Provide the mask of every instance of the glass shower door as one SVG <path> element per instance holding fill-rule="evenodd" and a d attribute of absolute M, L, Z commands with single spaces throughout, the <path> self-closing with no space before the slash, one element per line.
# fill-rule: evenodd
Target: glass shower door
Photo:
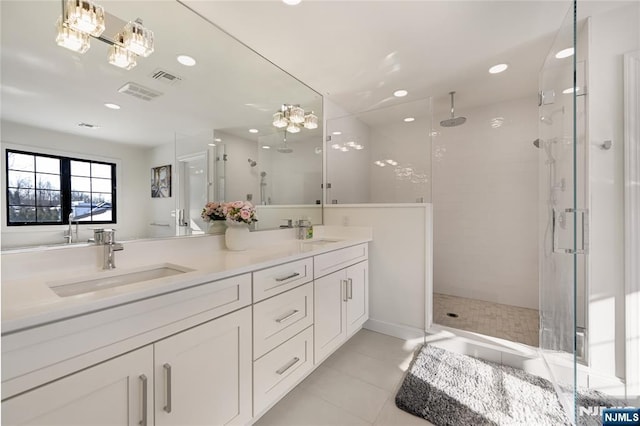
<path fill-rule="evenodd" d="M 584 296 L 584 269 L 586 212 L 582 207 L 585 199 L 580 195 L 584 185 L 584 135 L 577 135 L 577 118 L 583 110 L 576 102 L 576 76 L 574 3 L 557 35 L 540 74 L 539 119 L 539 138 L 534 143 L 539 149 L 539 179 L 540 297 L 540 347 L 553 377 L 557 392 L 570 418 L 575 421 L 576 361 L 584 342 L 578 338 L 577 327 L 581 324 L 584 328 L 584 310 L 578 308 Z"/>

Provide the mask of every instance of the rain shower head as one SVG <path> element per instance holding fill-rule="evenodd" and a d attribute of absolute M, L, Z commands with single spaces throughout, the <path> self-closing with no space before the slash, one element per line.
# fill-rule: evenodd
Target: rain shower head
<path fill-rule="evenodd" d="M 451 99 L 451 118 L 440 121 L 440 125 L 443 127 L 453 127 L 461 125 L 466 122 L 466 117 L 455 117 L 454 110 L 454 97 L 455 91 L 449 92 Z"/>
<path fill-rule="evenodd" d="M 255 167 L 257 164 L 257 162 L 249 158 L 248 160 L 248 164 L 249 163 L 251 167 Z"/>
<path fill-rule="evenodd" d="M 293 151 L 294 150 L 287 145 L 286 146 L 286 141 L 285 143 L 277 148 L 277 151 L 280 153 L 292 153 Z"/>

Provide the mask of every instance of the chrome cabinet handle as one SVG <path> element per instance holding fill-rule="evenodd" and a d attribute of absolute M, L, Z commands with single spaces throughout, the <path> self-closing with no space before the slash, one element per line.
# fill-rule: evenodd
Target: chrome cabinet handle
<path fill-rule="evenodd" d="M 353 282 L 352 278 L 348 278 L 347 282 L 348 284 L 348 299 L 353 299 Z"/>
<path fill-rule="evenodd" d="M 277 323 L 281 323 L 291 318 L 296 315 L 301 311 L 297 310 L 293 310 L 292 312 L 282 317 L 275 320 Z"/>
<path fill-rule="evenodd" d="M 300 275 L 300 273 L 296 272 L 284 277 L 276 278 L 275 279 L 276 282 L 280 282 L 285 281 L 292 278 L 296 277 Z"/>
<path fill-rule="evenodd" d="M 347 292 L 347 280 L 341 280 L 341 290 L 343 294 L 343 301 L 346 302 L 348 301 Z"/>
<path fill-rule="evenodd" d="M 166 403 L 163 409 L 166 413 L 171 413 L 172 409 L 172 392 L 171 385 L 172 377 L 171 379 L 172 368 L 170 364 L 166 363 L 163 366 L 165 374 L 165 393 Z"/>
<path fill-rule="evenodd" d="M 277 370 L 276 371 L 277 374 L 280 375 L 284 374 L 284 373 L 292 367 L 298 362 L 300 361 L 300 358 L 296 357 L 293 358 L 293 359 L 284 366 Z"/>
<path fill-rule="evenodd" d="M 143 374 L 138 377 L 141 382 L 142 390 L 142 417 L 138 424 L 142 426 L 147 426 L 147 420 L 148 398 L 148 381 L 147 376 Z"/>

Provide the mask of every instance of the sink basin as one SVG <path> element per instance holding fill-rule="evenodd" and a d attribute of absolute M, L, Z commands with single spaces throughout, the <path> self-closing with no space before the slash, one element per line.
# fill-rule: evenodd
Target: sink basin
<path fill-rule="evenodd" d="M 47 283 L 48 285 L 58 296 L 65 297 L 71 296 L 137 283 L 180 274 L 192 271 L 191 269 L 171 264 L 163 264 L 150 267 L 127 271 L 128 272 L 104 272 L 108 275 L 97 278 L 98 274 L 89 277 L 72 279 L 67 281 Z"/>

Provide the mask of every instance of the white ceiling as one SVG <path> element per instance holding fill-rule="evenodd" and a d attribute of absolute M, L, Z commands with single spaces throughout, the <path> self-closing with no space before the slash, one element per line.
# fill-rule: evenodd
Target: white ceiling
<path fill-rule="evenodd" d="M 437 122 L 448 115 L 449 90 L 456 90 L 456 112 L 464 116 L 463 109 L 536 94 L 539 71 L 561 24 L 569 22 L 570 1 L 370 1 L 304 0 L 298 6 L 287 6 L 280 0 L 247 1 L 186 0 L 182 2 L 298 79 L 352 113 L 405 104 L 408 109 L 418 101 L 433 96 Z M 121 1 L 101 0 L 107 11 L 126 21 L 140 16 L 156 36 L 156 52 L 129 72 L 106 64 L 107 46 L 95 40 L 86 55 L 78 55 L 54 45 L 54 23 L 60 12 L 60 1 L 2 0 L 2 118 L 56 130 L 126 143 L 149 145 L 171 142 L 177 133 L 201 137 L 218 129 L 256 139 L 245 131 L 250 126 L 259 128 L 263 135 L 273 131 L 270 116 L 282 103 L 301 103 L 305 108 L 318 109 L 318 95 L 234 41 L 174 0 Z M 164 96 L 148 104 L 117 92 L 118 88 L 129 80 L 163 92 Z M 158 66 L 183 78 L 179 86 L 171 87 L 150 79 L 150 75 Z M 175 55 L 186 53 L 197 57 L 198 66 L 188 69 L 176 63 Z M 616 7 L 621 2 L 579 2 L 581 10 Z M 500 75 L 488 75 L 488 66 L 501 62 L 510 63 L 510 69 Z M 97 132 L 77 127 L 78 122 L 96 123 L 102 127 Z M 102 102 L 118 102 L 124 107 L 116 112 L 103 108 Z M 391 93 L 401 87 L 411 92 L 403 99 L 392 98 Z M 24 31 L 27 21 L 31 31 Z"/>
<path fill-rule="evenodd" d="M 298 6 L 287 6 L 280 0 L 250 1 L 211 1 L 183 0 L 187 5 L 273 62 L 351 112 L 359 112 L 393 104 L 433 96 L 437 105 L 446 106 L 449 101 L 448 91 L 457 90 L 456 105 L 461 109 L 535 94 L 537 90 L 538 72 L 571 5 L 569 1 L 324 1 L 303 0 Z M 490 75 L 487 71 L 490 65 L 507 62 L 511 66 L 504 74 Z M 400 101 L 392 97 L 392 92 L 401 87 L 411 93 Z"/>

